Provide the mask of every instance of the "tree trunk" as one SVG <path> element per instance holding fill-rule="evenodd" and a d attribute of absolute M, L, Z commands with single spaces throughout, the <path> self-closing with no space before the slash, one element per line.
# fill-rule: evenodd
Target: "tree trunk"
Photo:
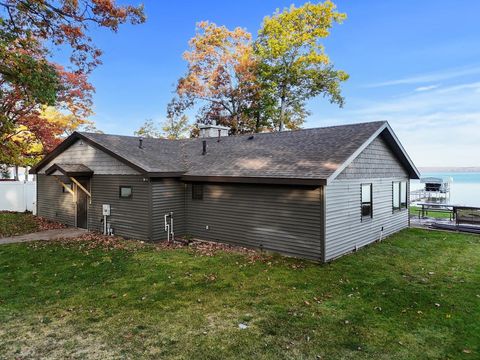
<path fill-rule="evenodd" d="M 281 99 L 280 115 L 279 130 L 280 132 L 283 131 L 284 123 L 284 118 L 285 114 L 286 106 L 285 96 L 282 96 Z"/>
<path fill-rule="evenodd" d="M 257 133 L 259 132 L 261 116 L 260 113 L 260 111 L 257 111 L 255 115 L 256 122 L 255 125 L 255 131 L 253 132 Z"/>

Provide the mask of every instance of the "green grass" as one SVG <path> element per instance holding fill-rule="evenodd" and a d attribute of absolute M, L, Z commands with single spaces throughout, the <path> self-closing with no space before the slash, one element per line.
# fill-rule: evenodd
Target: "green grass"
<path fill-rule="evenodd" d="M 425 216 L 432 218 L 444 219 L 448 219 L 452 217 L 451 216 L 449 212 L 447 211 L 444 212 L 436 211 L 435 212 L 429 211 L 427 215 Z M 418 216 L 420 210 L 421 212 L 421 207 L 414 206 L 410 206 L 410 212 L 411 216 L 419 217 Z"/>
<path fill-rule="evenodd" d="M 16 244 L 0 246 L 0 358 L 75 358 L 96 359 L 119 358 L 230 359 L 446 359 L 479 359 L 480 352 L 480 236 L 408 229 L 384 241 L 325 265 L 275 256 L 253 261 L 247 255 L 221 252 L 213 256 L 203 256 L 191 249 L 159 250 L 149 245 L 136 251 L 89 249 L 83 244 Z M 239 323 L 248 325 L 246 329 L 239 329 Z"/>
<path fill-rule="evenodd" d="M 20 213 L 0 212 L 0 238 L 29 233 L 37 231 L 38 227 L 37 223 L 33 215 L 26 213 Z"/>

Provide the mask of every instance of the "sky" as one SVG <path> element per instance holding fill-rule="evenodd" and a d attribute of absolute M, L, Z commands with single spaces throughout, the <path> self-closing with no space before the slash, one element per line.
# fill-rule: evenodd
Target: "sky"
<path fill-rule="evenodd" d="M 338 10 L 347 14 L 347 21 L 333 28 L 330 37 L 324 41 L 326 51 L 336 67 L 349 73 L 350 78 L 342 87 L 347 104 L 341 109 L 320 98 L 313 99 L 307 104 L 311 114 L 303 127 L 307 128 L 368 121 L 388 120 L 402 143 L 417 166 L 480 166 L 480 24 L 478 20 L 480 1 L 412 0 L 393 1 L 373 0 L 336 0 Z M 172 97 L 176 80 L 185 73 L 186 65 L 181 55 L 188 49 L 188 41 L 195 33 L 195 24 L 205 19 L 232 28 L 239 26 L 245 28 L 255 36 L 261 24 L 263 17 L 290 5 L 293 1 L 253 0 L 231 1 L 227 0 L 177 1 L 144 0 L 147 23 L 138 26 L 124 25 L 117 34 L 93 28 L 91 34 L 96 44 L 104 51 L 103 64 L 96 69 L 90 79 L 96 89 L 93 119 L 99 129 L 107 133 L 130 135 L 147 119 L 163 122 L 167 103 Z M 137 4 L 136 0 L 125 0 L 121 3 Z M 302 5 L 304 1 L 296 1 L 295 5 Z"/>

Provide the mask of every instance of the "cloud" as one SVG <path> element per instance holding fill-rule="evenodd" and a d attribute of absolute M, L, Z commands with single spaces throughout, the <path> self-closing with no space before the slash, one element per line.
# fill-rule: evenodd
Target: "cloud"
<path fill-rule="evenodd" d="M 376 83 L 370 84 L 366 86 L 371 88 L 400 85 L 417 84 L 437 82 L 472 75 L 480 74 L 480 66 L 474 66 L 472 67 L 458 68 L 446 70 L 445 71 L 432 73 L 413 76 L 399 79 Z"/>
<path fill-rule="evenodd" d="M 363 98 L 350 99 L 348 108 L 336 112 L 327 119 L 323 118 L 317 120 L 313 117 L 308 121 L 308 126 L 323 126 L 327 124 L 333 124 L 383 120 L 388 120 L 417 166 L 480 166 L 480 81 L 461 84 L 432 89 L 428 91 L 412 92 L 403 95 L 375 101 Z"/>
<path fill-rule="evenodd" d="M 420 92 L 432 90 L 437 88 L 441 85 L 438 84 L 434 84 L 436 85 L 422 86 L 418 87 L 413 91 L 417 92 Z"/>

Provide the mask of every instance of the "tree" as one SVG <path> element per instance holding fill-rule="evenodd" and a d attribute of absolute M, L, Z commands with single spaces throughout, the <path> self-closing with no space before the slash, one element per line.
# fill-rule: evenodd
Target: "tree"
<path fill-rule="evenodd" d="M 134 135 L 146 138 L 157 138 L 178 139 L 187 137 L 191 127 L 188 122 L 188 118 L 184 113 L 185 110 L 192 106 L 192 102 L 183 98 L 173 98 L 167 106 L 167 113 L 166 120 L 162 123 L 161 132 L 158 128 L 154 121 L 151 119 L 146 120 L 142 126 L 138 130 L 134 132 Z"/>
<path fill-rule="evenodd" d="M 160 132 L 152 119 L 147 119 L 143 124 L 138 130 L 134 131 L 134 135 L 137 136 L 145 138 L 160 138 L 161 136 L 161 132 Z"/>
<path fill-rule="evenodd" d="M 343 106 L 344 100 L 340 92 L 340 83 L 348 79 L 348 75 L 342 71 L 335 70 L 320 41 L 329 36 L 333 23 L 340 23 L 346 18 L 345 14 L 336 11 L 336 6 L 328 0 L 323 3 L 316 4 L 308 3 L 298 8 L 293 5 L 280 13 L 279 9 L 273 16 L 265 18 L 254 46 L 256 55 L 259 63 L 257 79 L 263 97 L 273 104 L 272 111 L 274 118 L 274 127 L 281 132 L 285 127 L 292 129 L 301 126 L 308 113 L 305 107 L 306 100 L 319 95 L 326 97 L 333 103 Z"/>
<path fill-rule="evenodd" d="M 177 118 L 172 117 L 168 118 L 165 121 L 162 128 L 164 134 L 167 139 L 172 139 L 172 140 L 185 138 L 188 137 L 190 126 L 188 121 L 188 117 L 186 115 L 182 115 Z"/>
<path fill-rule="evenodd" d="M 168 139 L 178 139 L 187 137 L 191 129 L 188 119 L 187 115 L 183 114 L 185 110 L 191 104 L 183 102 L 179 99 L 174 98 L 167 106 L 167 118 L 164 122 L 162 127 L 163 135 Z"/>
<path fill-rule="evenodd" d="M 201 104 L 197 116 L 197 122 L 208 123 L 214 120 L 219 124 L 231 127 L 233 133 L 240 133 L 251 131 L 253 126 L 250 118 L 244 116 L 251 104 L 255 83 L 255 62 L 251 40 L 251 34 L 241 28 L 230 30 L 225 27 L 208 22 L 199 22 L 197 26 L 197 34 L 189 42 L 190 50 L 185 53 L 184 57 L 188 64 L 187 74 L 178 81 L 177 93 L 183 101 L 191 104 Z"/>
<path fill-rule="evenodd" d="M 0 162 L 16 166 L 31 165 L 47 152 L 52 150 L 60 141 L 61 136 L 66 135 L 75 129 L 92 124 L 86 119 L 91 113 L 93 87 L 88 82 L 85 74 L 73 73 L 65 70 L 60 66 L 56 65 L 55 70 L 59 77 L 59 91 L 56 97 L 56 108 L 47 107 L 25 98 L 25 94 L 19 86 L 10 86 L 0 79 L 0 111 L 2 115 L 0 134 Z"/>
<path fill-rule="evenodd" d="M 130 5 L 122 6 L 116 5 L 114 0 L 3 0 L 0 4 L 0 9 L 3 10 L 0 25 L 0 32 L 3 46 L 10 49 L 13 58 L 18 57 L 25 52 L 30 55 L 34 53 L 33 60 L 45 60 L 45 56 L 49 53 L 42 41 L 47 41 L 57 46 L 69 47 L 71 51 L 70 61 L 81 73 L 87 73 L 100 63 L 101 50 L 96 47 L 88 34 L 90 24 L 117 32 L 120 25 L 125 23 L 138 24 L 146 21 L 142 6 L 135 7 Z M 21 77 L 23 73 L 17 73 Z"/>
<path fill-rule="evenodd" d="M 1 165 L 0 166 L 0 178 L 3 179 L 9 179 L 11 178 L 11 174 L 10 170 L 7 165 L 3 164 Z"/>
<path fill-rule="evenodd" d="M 144 21 L 143 7 L 119 6 L 112 0 L 2 0 L 0 4 L 0 56 L 2 60 L 0 64 L 0 143 L 1 157 L 15 160 L 15 154 L 22 154 L 27 146 L 19 147 L 21 139 L 27 133 L 39 140 L 45 150 L 51 148 L 55 141 L 58 132 L 53 124 L 41 119 L 40 114 L 44 106 L 54 106 L 62 112 L 67 110 L 78 119 L 86 119 L 90 112 L 92 87 L 87 80 L 87 76 L 100 62 L 101 51 L 96 47 L 88 34 L 90 25 L 106 28 L 116 32 L 121 24 L 128 23 L 137 24 Z M 70 62 L 73 67 L 67 71 L 62 67 L 49 61 L 52 45 L 70 50 Z"/>

